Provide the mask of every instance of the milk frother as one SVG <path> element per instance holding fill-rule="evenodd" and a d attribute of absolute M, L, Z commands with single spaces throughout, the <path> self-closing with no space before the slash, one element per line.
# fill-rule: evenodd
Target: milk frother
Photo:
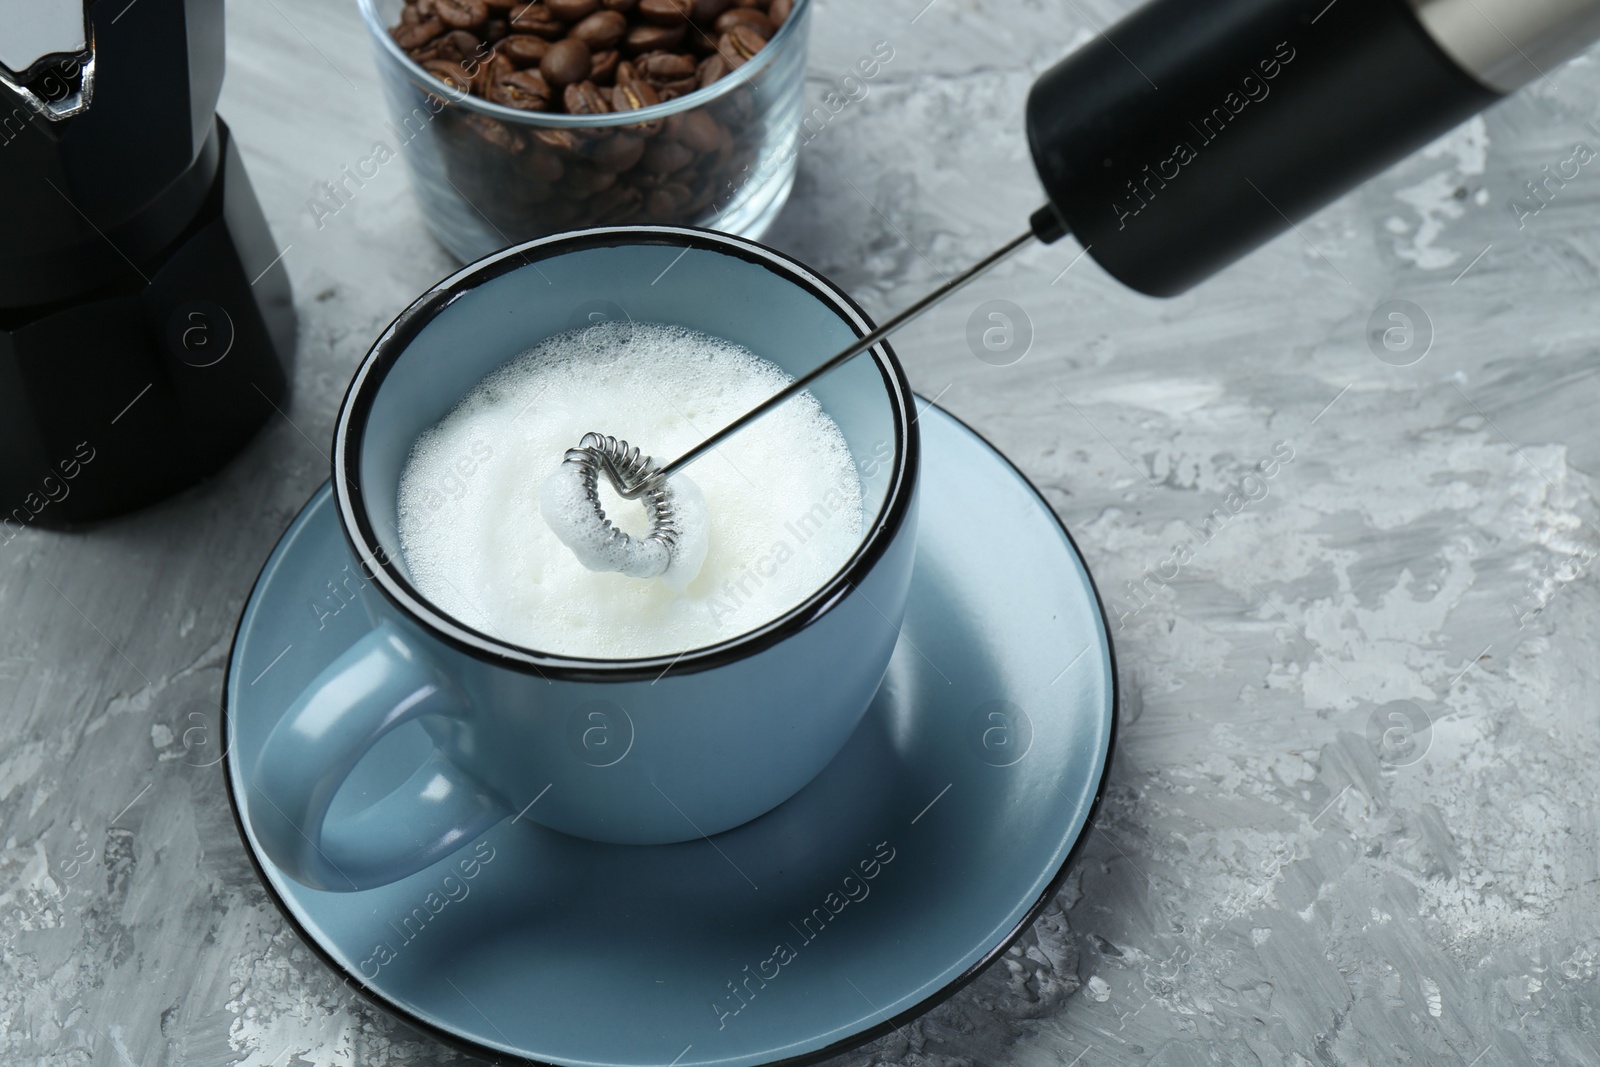
<path fill-rule="evenodd" d="M 223 4 L 212 0 L 0 0 L 0 330 L 0 544 L 30 526 L 61 528 L 107 517 L 173 493 L 221 467 L 285 401 L 295 327 L 288 278 L 227 127 L 214 113 L 223 75 Z"/>
<path fill-rule="evenodd" d="M 1515 89 L 1535 80 L 1600 37 L 1600 2 L 1580 0 L 1155 0 L 1050 70 L 1033 86 L 1026 111 L 1032 157 L 1051 203 L 1032 226 L 1042 241 L 1050 242 L 1070 231 L 1109 273 L 1136 290 L 1155 296 L 1176 296 Z"/>
<path fill-rule="evenodd" d="M 1600 39 L 1600 0 L 1152 0 L 1039 77 L 1026 102 L 1026 128 L 1034 164 L 1049 199 L 1019 236 L 669 463 L 615 463 L 618 450 L 597 448 L 588 436 L 565 460 L 603 471 L 624 499 L 655 493 L 651 537 L 671 541 L 670 510 L 657 499 L 666 479 L 829 372 L 873 346 L 1033 240 L 1048 244 L 1072 234 L 1108 273 L 1135 290 L 1154 296 L 1176 296 L 1206 279 L 1382 170 Z M 595 497 L 593 517 L 625 544 L 628 535 L 610 525 Z"/>

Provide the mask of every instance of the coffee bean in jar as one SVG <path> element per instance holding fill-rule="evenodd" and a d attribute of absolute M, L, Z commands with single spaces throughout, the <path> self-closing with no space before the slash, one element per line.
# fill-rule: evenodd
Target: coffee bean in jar
<path fill-rule="evenodd" d="M 626 113 L 685 98 L 719 83 L 763 53 L 804 0 L 413 0 L 406 0 L 388 31 L 394 43 L 441 87 L 428 108 L 446 182 L 506 244 L 586 225 L 706 223 L 733 216 L 763 176 L 761 160 L 780 124 L 791 138 L 798 115 L 803 56 L 795 61 L 792 116 L 774 117 L 772 104 L 747 83 L 662 117 L 636 122 L 622 121 Z M 483 112 L 464 99 L 474 97 L 527 115 L 526 122 Z M 595 125 L 541 119 L 557 115 L 597 118 Z"/>

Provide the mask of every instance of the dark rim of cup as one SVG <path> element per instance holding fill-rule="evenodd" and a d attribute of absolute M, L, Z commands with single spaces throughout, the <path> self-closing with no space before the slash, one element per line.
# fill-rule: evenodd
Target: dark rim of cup
<path fill-rule="evenodd" d="M 538 239 L 497 252 L 462 269 L 422 295 L 384 330 L 359 365 L 342 401 L 335 429 L 332 480 L 341 526 L 360 565 L 385 598 L 447 645 L 496 666 L 528 671 L 553 680 L 626 682 L 699 672 L 747 658 L 777 644 L 822 618 L 856 588 L 886 551 L 908 518 L 920 463 L 920 435 L 913 419 L 913 393 L 900 363 L 887 341 L 869 351 L 879 370 L 890 403 L 894 426 L 894 463 L 884 503 L 848 562 L 826 583 L 791 610 L 761 626 L 721 642 L 674 655 L 615 660 L 556 655 L 509 644 L 467 626 L 434 605 L 409 582 L 378 542 L 360 490 L 360 463 L 367 420 L 380 386 L 412 340 L 459 296 L 485 282 L 555 256 L 593 248 L 644 245 L 696 248 L 730 255 L 770 271 L 811 294 L 864 337 L 875 325 L 853 299 L 800 262 L 754 241 L 714 231 L 688 227 L 645 226 L 597 228 Z M 544 338 L 529 338 L 529 348 Z"/>
<path fill-rule="evenodd" d="M 403 72 L 416 88 L 461 107 L 505 121 L 527 126 L 582 128 L 620 127 L 667 117 L 708 104 L 753 80 L 771 65 L 804 23 L 811 0 L 795 0 L 791 14 L 764 47 L 747 62 L 708 87 L 647 108 L 601 115 L 577 115 L 517 110 L 470 94 L 454 91 L 427 72 L 394 41 L 378 12 L 378 0 L 358 0 L 364 19 L 380 51 Z"/>

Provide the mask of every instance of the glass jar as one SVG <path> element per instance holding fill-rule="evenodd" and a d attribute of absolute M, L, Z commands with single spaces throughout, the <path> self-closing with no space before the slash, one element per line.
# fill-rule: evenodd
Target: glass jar
<path fill-rule="evenodd" d="M 597 112 L 580 114 L 510 107 L 478 94 L 487 86 L 508 101 L 529 84 L 558 92 L 541 77 L 505 80 L 509 73 L 541 70 L 507 35 L 489 42 L 502 28 L 481 29 L 470 38 L 443 32 L 429 38 L 430 24 L 404 38 L 413 48 L 410 55 L 390 30 L 401 25 L 406 0 L 358 0 L 373 41 L 395 138 L 431 231 L 454 256 L 468 263 L 504 246 L 574 228 L 637 223 L 698 225 L 759 239 L 780 211 L 794 182 L 811 2 L 798 0 L 764 45 L 746 57 L 734 40 L 735 67 L 701 89 L 684 75 L 685 56 L 700 61 L 728 53 L 728 38 L 690 25 L 677 50 L 596 49 L 592 76 L 561 91 L 564 99 Z M 543 28 L 553 41 L 561 35 L 541 2 L 506 9 L 490 3 L 491 15 Z M 648 80 L 650 89 L 619 94 L 620 75 L 633 86 Z M 512 26 L 521 46 L 538 49 L 521 24 Z"/>

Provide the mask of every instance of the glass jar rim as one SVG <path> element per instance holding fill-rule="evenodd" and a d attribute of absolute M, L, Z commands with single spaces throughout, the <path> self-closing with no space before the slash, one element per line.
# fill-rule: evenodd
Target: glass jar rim
<path fill-rule="evenodd" d="M 428 73 L 395 42 L 377 10 L 378 0 L 358 0 L 358 4 L 369 31 L 387 60 L 395 64 L 418 89 L 476 113 L 522 126 L 553 128 L 575 128 L 624 127 L 666 118 L 713 102 L 752 80 L 774 62 L 777 54 L 795 34 L 811 0 L 794 0 L 792 11 L 765 46 L 744 64 L 709 86 L 659 104 L 630 111 L 591 115 L 528 111 L 512 108 L 454 89 Z"/>

